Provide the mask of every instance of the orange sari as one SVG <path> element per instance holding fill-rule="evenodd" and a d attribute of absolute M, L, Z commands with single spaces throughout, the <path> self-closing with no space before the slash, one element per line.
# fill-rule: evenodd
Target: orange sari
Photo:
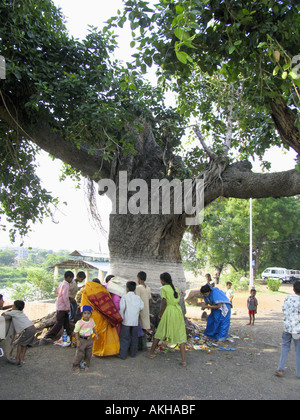
<path fill-rule="evenodd" d="M 93 342 L 93 355 L 98 356 L 110 356 L 119 354 L 120 345 L 119 338 L 116 328 L 116 326 L 122 322 L 122 318 L 116 308 L 109 293 L 103 285 L 93 282 L 88 282 L 85 286 L 82 293 L 81 306 L 86 305 L 92 306 L 93 310 L 92 317 L 96 325 L 96 330 L 99 338 Z"/>

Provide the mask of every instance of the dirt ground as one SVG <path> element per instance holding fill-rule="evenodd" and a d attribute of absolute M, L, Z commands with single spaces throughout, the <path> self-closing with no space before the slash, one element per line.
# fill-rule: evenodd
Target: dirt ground
<path fill-rule="evenodd" d="M 284 378 L 277 378 L 274 374 L 278 364 L 283 323 L 282 304 L 286 296 L 293 293 L 291 285 L 283 285 L 278 293 L 268 292 L 265 286 L 259 286 L 257 296 L 259 304 L 256 325 L 247 326 L 248 318 L 246 303 L 248 293 L 236 293 L 230 331 L 231 336 L 236 337 L 233 343 L 225 343 L 228 347 L 236 349 L 229 351 L 213 350 L 209 353 L 203 350 L 187 350 L 187 368 L 180 366 L 180 355 L 178 350 L 158 354 L 154 360 L 147 359 L 144 353 L 139 352 L 136 358 L 129 358 L 124 361 L 115 357 L 93 358 L 89 372 L 84 372 L 77 375 L 72 372 L 72 361 L 76 349 L 50 345 L 34 347 L 28 350 L 24 366 L 20 368 L 9 364 L 1 357 L 0 362 L 0 400 L 72 400 L 83 399 L 101 400 L 105 407 L 107 402 L 130 401 L 137 403 L 148 400 L 153 401 L 186 401 L 190 402 L 198 400 L 300 400 L 300 380 L 296 378 L 295 365 L 295 354 L 293 346 L 287 362 L 287 370 Z M 201 310 L 196 307 L 189 307 L 186 314 L 195 323 L 206 325 L 197 319 L 201 317 Z"/>

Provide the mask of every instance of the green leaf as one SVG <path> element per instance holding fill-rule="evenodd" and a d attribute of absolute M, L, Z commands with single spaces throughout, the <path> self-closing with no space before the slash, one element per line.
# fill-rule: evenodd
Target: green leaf
<path fill-rule="evenodd" d="M 190 39 L 190 34 L 185 31 L 179 28 L 176 28 L 174 31 L 175 36 L 180 40 L 182 41 L 186 41 Z"/>
<path fill-rule="evenodd" d="M 178 15 L 183 13 L 184 10 L 182 6 L 180 5 L 176 5 L 176 12 Z"/>
<path fill-rule="evenodd" d="M 257 48 L 261 48 L 266 46 L 269 45 L 265 42 L 260 42 L 257 47 Z"/>
<path fill-rule="evenodd" d="M 298 74 L 297 76 L 297 73 L 292 70 L 289 74 L 290 77 L 294 80 L 296 80 L 300 78 Z"/>
<path fill-rule="evenodd" d="M 187 64 L 187 54 L 184 52 L 179 51 L 175 51 L 176 53 L 177 59 L 184 64 Z"/>

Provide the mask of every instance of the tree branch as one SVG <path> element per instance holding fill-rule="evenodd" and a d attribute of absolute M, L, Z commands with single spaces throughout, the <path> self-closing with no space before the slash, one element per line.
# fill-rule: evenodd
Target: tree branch
<path fill-rule="evenodd" d="M 196 135 L 198 138 L 204 150 L 211 159 L 216 159 L 217 155 L 207 146 L 204 140 L 201 132 L 198 126 L 197 125 L 193 127 L 193 130 Z"/>
<path fill-rule="evenodd" d="M 18 133 L 23 137 L 31 141 L 39 147 L 59 159 L 82 172 L 83 174 L 92 178 L 96 181 L 103 177 L 109 177 L 110 173 L 110 164 L 103 160 L 103 156 L 100 150 L 94 149 L 90 146 L 82 143 L 79 149 L 74 145 L 66 140 L 59 134 L 51 131 L 51 127 L 47 124 L 42 122 L 29 126 L 19 122 L 17 117 L 13 117 L 6 107 L 0 106 L 0 118 L 7 123 L 10 128 L 18 130 Z"/>
<path fill-rule="evenodd" d="M 227 167 L 222 175 L 222 182 L 220 181 L 208 187 L 205 191 L 204 201 L 205 199 L 205 206 L 220 196 L 245 199 L 254 198 L 263 198 L 272 197 L 276 198 L 294 196 L 300 194 L 300 173 L 295 170 L 263 174 L 259 173 L 255 173 L 248 169 L 244 170 L 239 163 Z"/>

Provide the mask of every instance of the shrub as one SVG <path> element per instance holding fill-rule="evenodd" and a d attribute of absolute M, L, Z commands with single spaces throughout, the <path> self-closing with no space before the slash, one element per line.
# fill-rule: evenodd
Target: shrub
<path fill-rule="evenodd" d="M 274 292 L 278 292 L 281 285 L 281 281 L 277 279 L 275 279 L 267 278 L 266 280 L 268 287 L 268 289 Z"/>
<path fill-rule="evenodd" d="M 7 287 L 9 290 L 11 299 L 21 299 L 29 301 L 48 299 L 56 297 L 56 290 L 59 282 L 55 282 L 53 278 L 53 274 L 47 271 L 42 268 L 37 268 L 29 267 L 26 268 L 27 276 L 27 281 L 22 284 L 15 282 L 8 282 Z"/>
<path fill-rule="evenodd" d="M 240 291 L 247 290 L 249 287 L 249 281 L 245 276 L 244 278 L 242 272 L 230 271 L 229 273 L 223 274 L 221 276 L 222 283 L 225 287 L 226 282 L 229 281 L 232 283 L 232 289 L 236 291 Z"/>

